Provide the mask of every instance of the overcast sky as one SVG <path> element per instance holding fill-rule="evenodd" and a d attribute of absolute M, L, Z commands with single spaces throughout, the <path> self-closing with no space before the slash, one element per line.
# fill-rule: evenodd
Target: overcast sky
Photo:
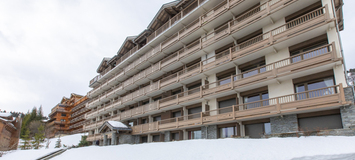
<path fill-rule="evenodd" d="M 170 0 L 102 0 L 98 1 L 86 0 L 0 0 L 0 110 L 27 112 L 35 106 L 42 106 L 46 115 L 50 113 L 50 109 L 60 102 L 63 96 L 69 97 L 71 92 L 84 95 L 90 90 L 88 86 L 90 80 L 97 75 L 96 70 L 103 57 L 113 57 L 126 37 L 139 34 L 146 28 L 162 4 L 172 1 Z M 355 0 L 344 0 L 344 19 L 345 29 L 341 34 L 348 68 L 355 68 L 354 41 L 355 16 L 351 6 L 355 6 Z"/>

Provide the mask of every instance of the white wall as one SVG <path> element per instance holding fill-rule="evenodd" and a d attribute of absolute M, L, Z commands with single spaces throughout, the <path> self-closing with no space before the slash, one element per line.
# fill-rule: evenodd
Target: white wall
<path fill-rule="evenodd" d="M 337 85 L 341 83 L 343 84 L 343 87 L 347 87 L 347 85 L 344 73 L 344 69 L 343 64 L 335 66 L 334 65 L 333 69 L 335 80 L 335 84 Z"/>
<path fill-rule="evenodd" d="M 290 55 L 288 47 L 280 50 L 277 50 L 277 53 L 273 52 L 266 55 L 265 56 L 265 62 L 266 64 L 270 64 L 280 60 L 286 59 L 286 58 L 290 57 Z"/>
<path fill-rule="evenodd" d="M 292 80 L 293 79 L 291 79 L 284 81 L 280 81 L 281 83 L 279 84 L 275 82 L 275 83 L 268 85 L 269 98 L 271 98 L 278 97 L 295 93 L 294 90 L 294 86 Z"/>
<path fill-rule="evenodd" d="M 263 29 L 263 33 L 265 33 L 278 27 L 285 24 L 286 22 L 285 23 L 285 18 L 282 18 L 278 20 L 274 20 L 273 18 L 273 22 L 275 23 L 271 23 L 271 18 L 270 20 L 270 24 L 265 26 L 266 27 L 261 28 Z"/>

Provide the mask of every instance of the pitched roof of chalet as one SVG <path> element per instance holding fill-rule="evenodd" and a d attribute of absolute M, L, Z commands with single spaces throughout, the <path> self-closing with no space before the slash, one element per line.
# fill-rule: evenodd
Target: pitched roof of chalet
<path fill-rule="evenodd" d="M 100 133 L 107 127 L 112 131 L 131 131 L 133 130 L 126 125 L 121 122 L 117 121 L 106 121 L 99 129 L 99 133 Z"/>
<path fill-rule="evenodd" d="M 117 52 L 117 56 L 118 54 L 119 56 L 118 58 L 126 53 L 132 48 L 136 45 L 134 43 L 133 40 L 138 36 L 128 36 L 123 43 L 120 48 Z"/>
<path fill-rule="evenodd" d="M 7 118 L 12 116 L 12 114 L 10 113 L 0 113 L 0 117 L 6 117 Z"/>
<path fill-rule="evenodd" d="M 112 58 L 106 57 L 104 57 L 101 62 L 97 69 L 97 73 L 100 73 L 100 69 L 106 68 L 102 66 L 107 65 L 107 62 Z"/>
<path fill-rule="evenodd" d="M 176 0 L 171 2 L 163 4 L 148 26 L 147 28 L 150 29 L 154 30 L 153 31 L 157 29 L 167 20 L 171 17 L 171 14 L 175 14 L 178 12 L 175 10 L 175 6 L 182 0 Z"/>

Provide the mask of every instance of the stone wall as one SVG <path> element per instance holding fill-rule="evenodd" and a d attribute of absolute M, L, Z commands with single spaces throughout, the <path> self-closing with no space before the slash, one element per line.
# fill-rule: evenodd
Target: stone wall
<path fill-rule="evenodd" d="M 210 126 L 205 126 L 201 127 L 201 138 L 204 139 L 217 139 L 217 134 L 218 130 L 216 125 L 212 125 Z"/>
<path fill-rule="evenodd" d="M 127 134 L 120 134 L 119 137 L 119 144 L 133 144 L 135 141 L 135 136 Z"/>
<path fill-rule="evenodd" d="M 295 115 L 285 115 L 281 117 L 282 116 L 274 117 L 270 118 L 270 120 L 271 130 L 272 134 L 282 133 L 297 132 L 298 130 L 298 121 L 296 113 Z"/>
<path fill-rule="evenodd" d="M 342 106 L 340 109 L 342 119 L 343 127 L 344 129 L 349 128 L 355 128 L 355 107 L 353 102 L 351 105 L 346 106 Z M 354 102 L 354 97 L 353 92 L 351 87 L 346 87 L 348 88 L 344 88 L 344 92 L 346 101 L 350 101 Z"/>

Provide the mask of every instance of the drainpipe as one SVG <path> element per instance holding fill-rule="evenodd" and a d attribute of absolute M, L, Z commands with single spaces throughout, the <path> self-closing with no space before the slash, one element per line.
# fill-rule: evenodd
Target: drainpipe
<path fill-rule="evenodd" d="M 346 65 L 343 49 L 342 43 L 340 35 L 338 20 L 336 14 L 335 4 L 334 0 L 331 0 L 332 4 L 333 12 L 333 16 L 335 17 L 336 21 L 336 30 L 340 44 L 341 54 L 344 59 L 343 61 L 344 67 L 344 72 L 346 80 L 346 82 L 348 86 L 352 86 L 351 89 L 352 87 L 354 102 L 355 100 L 355 95 L 354 86 L 350 85 L 349 80 L 348 82 L 348 77 Z"/>

